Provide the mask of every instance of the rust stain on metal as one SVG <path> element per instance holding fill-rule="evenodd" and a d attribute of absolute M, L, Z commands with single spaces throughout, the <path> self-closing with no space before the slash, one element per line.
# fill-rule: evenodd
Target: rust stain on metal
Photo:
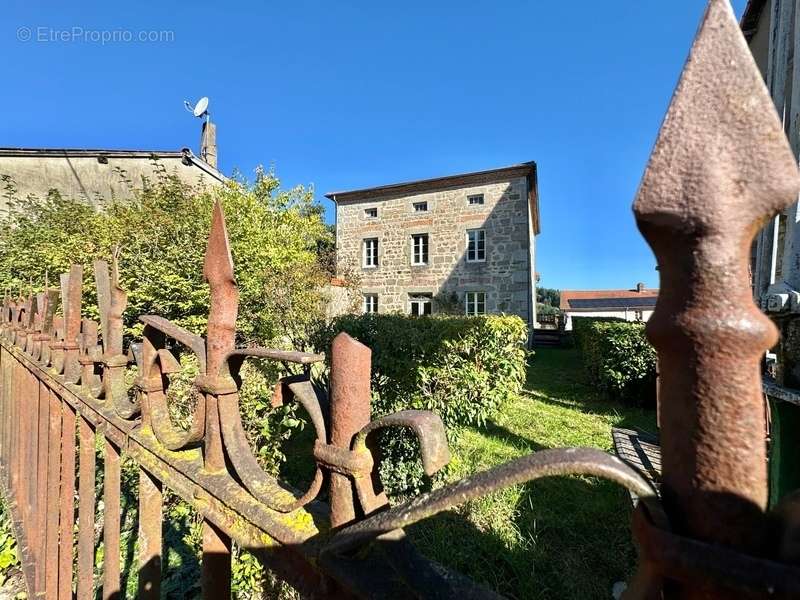
<path fill-rule="evenodd" d="M 162 506 L 163 498 L 160 482 L 144 469 L 139 469 L 139 478 L 139 596 L 141 600 L 158 600 L 160 596 L 161 570 L 162 535 Z"/>
<path fill-rule="evenodd" d="M 38 435 L 38 455 L 36 472 L 38 516 L 35 527 L 36 539 L 36 556 L 37 562 L 36 569 L 37 591 L 45 590 L 45 582 L 47 515 L 47 507 L 49 491 L 48 486 L 48 455 L 49 433 L 49 392 L 44 382 L 38 382 L 38 410 L 39 414 Z"/>
<path fill-rule="evenodd" d="M 234 349 L 236 320 L 238 312 L 238 300 L 239 296 L 235 281 L 232 258 L 221 204 L 217 202 L 214 207 L 204 266 L 203 274 L 211 289 L 210 308 L 208 323 L 207 347 L 208 359 L 207 372 L 213 376 L 219 374 L 225 360 L 226 355 Z"/>
<path fill-rule="evenodd" d="M 49 600 L 57 598 L 59 574 L 59 518 L 60 514 L 59 505 L 59 492 L 61 464 L 61 434 L 62 428 L 61 401 L 55 393 L 49 392 L 49 399 L 48 487 L 46 534 L 46 548 L 45 557 L 46 581 L 45 585 L 46 597 Z"/>
<path fill-rule="evenodd" d="M 95 476 L 96 466 L 95 443 L 95 433 L 90 423 L 82 415 L 79 419 L 79 520 L 77 562 L 77 600 L 94 600 L 94 536 L 95 514 Z"/>
<path fill-rule="evenodd" d="M 72 599 L 72 583 L 74 544 L 74 505 L 75 483 L 75 454 L 76 416 L 73 408 L 65 404 L 62 408 L 62 420 L 61 443 L 62 450 L 61 465 L 59 535 L 59 598 Z"/>
<path fill-rule="evenodd" d="M 120 487 L 121 483 L 120 460 L 120 450 L 106 437 L 104 445 L 104 518 L 103 532 L 104 546 L 104 574 L 102 592 L 102 600 L 114 600 L 120 596 L 120 521 L 121 517 L 120 502 Z"/>
<path fill-rule="evenodd" d="M 81 319 L 82 284 L 82 267 L 78 265 L 72 265 L 66 281 L 67 285 L 67 294 L 64 306 L 64 323 L 65 328 L 63 345 L 64 357 L 64 375 L 67 381 L 77 383 L 80 375 L 79 354 L 79 344 L 78 337 L 80 333 Z"/>
<path fill-rule="evenodd" d="M 371 350 L 345 333 L 340 333 L 333 341 L 331 352 L 331 421 L 330 444 L 349 451 L 354 436 L 370 422 L 370 386 Z M 331 523 L 334 528 L 354 521 L 357 517 L 355 492 L 349 478 L 345 475 L 333 472 L 330 476 Z"/>
<path fill-rule="evenodd" d="M 777 340 L 777 329 L 753 304 L 747 275 L 751 238 L 770 216 L 797 200 L 800 181 L 794 159 L 780 121 L 727 1 L 711 0 L 648 164 L 634 207 L 638 226 L 658 257 L 661 285 L 657 308 L 646 329 L 659 353 L 661 385 L 661 433 L 664 501 L 673 524 L 680 532 L 755 552 L 762 545 L 767 486 L 764 402 L 758 360 Z"/>
<path fill-rule="evenodd" d="M 204 265 L 203 275 L 210 288 L 210 307 L 206 341 L 207 357 L 206 372 L 213 382 L 219 376 L 226 356 L 235 347 L 235 333 L 238 310 L 238 291 L 235 284 L 232 258 L 221 204 L 218 200 L 214 206 Z M 228 597 L 231 591 L 230 538 L 211 521 L 205 519 L 203 526 L 202 591 L 205 598 Z M 219 404 L 227 399 L 207 390 L 205 412 L 206 418 L 204 448 L 204 468 L 212 472 L 225 471 L 225 460 L 220 421 Z M 234 394 L 228 401 L 238 397 Z"/>
<path fill-rule="evenodd" d="M 160 317 L 147 315 L 139 318 L 145 325 L 141 373 L 136 384 L 146 400 L 146 420 L 158 439 L 170 450 L 180 450 L 194 445 L 203 440 L 206 426 L 206 400 L 202 397 L 197 403 L 189 429 L 184 431 L 178 429 L 171 424 L 163 378 L 167 373 L 174 372 L 177 361 L 165 347 L 165 337 L 169 337 L 187 346 L 198 357 L 201 373 L 205 371 L 205 344 L 203 339 Z"/>
<path fill-rule="evenodd" d="M 661 283 L 657 307 L 647 326 L 648 336 L 659 352 L 663 497 L 669 519 L 678 533 L 752 553 L 762 553 L 766 539 L 767 468 L 764 399 L 761 389 L 759 358 L 778 341 L 776 328 L 754 305 L 749 284 L 748 267 L 751 240 L 768 218 L 797 200 L 800 183 L 796 162 L 763 81 L 726 0 L 711 0 L 654 148 L 634 206 L 638 226 L 658 257 Z M 725 597 L 718 587 L 697 584 L 672 592 L 683 597 Z"/>

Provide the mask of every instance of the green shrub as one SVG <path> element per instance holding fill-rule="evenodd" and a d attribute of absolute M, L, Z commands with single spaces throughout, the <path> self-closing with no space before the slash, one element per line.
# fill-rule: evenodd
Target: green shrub
<path fill-rule="evenodd" d="M 6 584 L 20 569 L 20 562 L 17 544 L 11 524 L 11 516 L 5 500 L 0 497 L 0 588 L 5 589 Z"/>
<path fill-rule="evenodd" d="M 312 192 L 300 186 L 283 191 L 275 174 L 258 171 L 254 184 L 232 181 L 218 188 L 195 187 L 183 183 L 156 162 L 157 176 L 143 185 L 132 198 L 99 200 L 99 211 L 83 200 L 63 197 L 55 190 L 45 198 L 31 198 L 15 203 L 9 214 L 0 215 L 0 288 L 26 289 L 29 281 L 41 287 L 48 272 L 51 286 L 58 286 L 58 274 L 67 271 L 73 262 L 84 266 L 84 309 L 87 316 L 96 318 L 92 262 L 97 259 L 110 259 L 116 247 L 119 251 L 121 285 L 128 293 L 128 303 L 124 316 L 127 335 L 139 335 L 142 326 L 138 319 L 141 314 L 158 314 L 198 334 L 204 334 L 210 294 L 203 278 L 203 264 L 214 201 L 220 201 L 225 212 L 240 299 L 238 330 L 241 343 L 253 342 L 301 349 L 317 319 L 324 318 L 325 298 L 321 290 L 328 277 L 319 261 L 318 249 L 332 238 L 322 218 L 322 207 L 314 201 Z"/>
<path fill-rule="evenodd" d="M 27 291 L 31 282 L 40 289 L 48 275 L 51 287 L 58 287 L 58 274 L 67 271 L 73 262 L 84 267 L 83 315 L 98 318 L 92 264 L 95 259 L 109 259 L 118 249 L 121 285 L 128 291 L 128 304 L 124 316 L 126 343 L 141 334 L 140 314 L 158 314 L 198 334 L 205 335 L 210 293 L 203 279 L 203 263 L 213 204 L 219 200 L 224 208 L 240 296 L 237 344 L 253 343 L 301 350 L 324 316 L 325 298 L 321 290 L 328 277 L 318 253 L 331 245 L 334 238 L 322 218 L 322 207 L 314 201 L 312 192 L 300 186 L 284 191 L 275 175 L 258 170 L 255 183 L 232 181 L 219 188 L 192 187 L 183 183 L 156 163 L 157 173 L 152 181 L 144 181 L 131 199 L 98 199 L 98 207 L 53 191 L 45 198 L 16 199 L 12 180 L 0 174 L 0 182 L 12 208 L 7 214 L 0 214 L 0 288 Z M 257 460 L 267 473 L 275 474 L 286 457 L 281 445 L 292 432 L 303 427 L 302 415 L 294 404 L 273 410 L 270 405 L 272 386 L 286 370 L 273 362 L 249 361 L 243 368 L 244 383 L 239 400 L 245 431 Z M 166 546 L 164 592 L 193 595 L 186 587 L 197 582 L 197 557 L 201 549 L 198 514 L 169 494 L 165 500 Z M 181 372 L 170 376 L 169 401 L 172 420 L 177 427 L 188 427 L 195 404 L 192 384 L 198 365 L 192 354 L 180 354 Z M 123 547 L 135 548 L 136 466 L 128 461 L 123 463 L 122 501 L 126 520 L 122 527 Z M 5 526 L 0 505 L 0 583 L 5 578 L 16 546 Z M 238 590 L 253 590 L 254 561 L 236 558 L 233 586 Z M 136 590 L 135 561 L 129 550 L 123 557 L 123 587 L 132 595 Z M 98 462 L 98 481 L 103 481 L 102 461 Z M 99 545 L 96 558 L 102 563 L 103 546 Z M 132 382 L 133 368 L 126 378 Z"/>
<path fill-rule="evenodd" d="M 404 409 L 430 409 L 441 417 L 451 438 L 465 425 L 483 425 L 505 402 L 519 393 L 525 380 L 527 325 L 517 316 L 454 317 L 450 316 L 418 317 L 367 314 L 340 316 L 320 332 L 316 343 L 319 349 L 328 352 L 332 339 L 340 332 L 346 332 L 372 349 L 372 409 L 373 418 Z M 402 493 L 417 490 L 424 481 L 414 437 L 404 430 L 388 430 L 381 438 L 381 450 L 384 460 L 381 470 L 382 481 L 390 493 Z"/>
<path fill-rule="evenodd" d="M 656 353 L 646 337 L 643 324 L 611 318 L 573 318 L 573 337 L 581 355 L 585 371 L 590 382 L 602 390 L 611 398 L 632 405 L 651 405 L 655 403 L 656 387 Z"/>

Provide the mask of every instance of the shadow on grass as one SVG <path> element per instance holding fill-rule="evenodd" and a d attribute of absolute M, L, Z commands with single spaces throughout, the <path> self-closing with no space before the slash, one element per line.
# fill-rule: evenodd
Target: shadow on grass
<path fill-rule="evenodd" d="M 474 523 L 466 514 L 485 516 L 485 511 L 474 511 L 472 506 L 443 513 L 408 529 L 408 533 L 423 553 L 449 568 L 460 572 L 510 598 L 548 599 L 552 598 L 577 599 L 610 598 L 613 583 L 630 578 L 636 555 L 630 542 L 629 521 L 630 506 L 627 492 L 611 483 L 593 478 L 573 478 L 559 477 L 526 484 L 517 496 L 510 522 Z M 490 503 L 492 498 L 477 501 Z M 507 530 L 514 531 L 510 538 Z"/>
<path fill-rule="evenodd" d="M 574 348 L 538 349 L 528 368 L 525 389 L 526 394 L 544 403 L 569 409 L 576 409 L 588 414 L 592 414 L 614 418 L 616 427 L 638 428 L 653 434 L 657 431 L 654 407 L 644 407 L 628 406 L 607 398 L 601 391 L 587 381 L 578 350 Z"/>
<path fill-rule="evenodd" d="M 409 529 L 409 533 L 426 555 L 512 598 L 610 598 L 613 583 L 630 578 L 636 561 L 630 533 L 631 504 L 627 491 L 610 482 L 592 477 L 553 477 L 498 493 L 434 517 Z M 578 353 L 572 349 L 548 349 L 537 352 L 530 365 L 523 398 L 506 407 L 498 418 L 475 430 L 462 452 L 481 465 L 551 447 L 573 445 L 576 438 L 584 445 L 597 444 L 611 448 L 610 427 L 635 427 L 655 432 L 654 410 L 625 406 L 609 400 L 585 382 Z M 587 432 L 575 430 L 587 426 Z"/>

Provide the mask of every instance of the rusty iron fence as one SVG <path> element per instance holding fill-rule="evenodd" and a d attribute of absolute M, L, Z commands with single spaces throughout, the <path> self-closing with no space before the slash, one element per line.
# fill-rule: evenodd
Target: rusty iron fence
<path fill-rule="evenodd" d="M 634 208 L 638 225 L 657 255 L 662 282 L 658 305 L 647 330 L 660 358 L 660 417 L 663 470 L 660 496 L 633 467 L 595 448 L 566 448 L 541 451 L 391 507 L 375 481 L 376 465 L 367 440 L 380 427 L 408 427 L 419 437 L 424 470 L 433 474 L 450 459 L 442 423 L 435 414 L 410 410 L 370 420 L 370 350 L 343 333 L 333 341 L 329 399 L 311 385 L 308 374 L 286 377 L 275 387 L 274 405 L 297 400 L 308 413 L 316 435 L 313 453 L 317 472 L 308 491 L 295 490 L 262 472 L 246 439 L 239 413 L 240 368 L 245 360 L 280 360 L 307 366 L 322 359 L 319 355 L 235 346 L 238 297 L 222 209 L 215 206 L 204 269 L 212 293 L 207 336 L 199 337 L 158 316 L 142 316 L 143 339 L 123 349 L 122 318 L 127 296 L 119 286 L 116 263 L 94 263 L 100 323 L 82 317 L 82 267 L 76 265 L 60 278 L 60 289 L 4 299 L 0 321 L 0 483 L 10 505 L 29 594 L 51 598 L 94 598 L 95 445 L 104 448 L 102 598 L 120 597 L 120 459 L 129 455 L 139 469 L 138 597 L 160 597 L 163 493 L 167 488 L 202 514 L 202 596 L 213 599 L 230 595 L 232 540 L 252 553 L 306 597 L 437 598 L 484 598 L 494 594 L 422 557 L 404 535 L 404 527 L 494 490 L 548 476 L 579 474 L 608 478 L 639 496 L 631 527 L 641 560 L 625 598 L 787 598 L 800 596 L 800 508 L 793 496 L 768 512 L 764 399 L 760 386 L 760 358 L 776 341 L 776 329 L 751 302 L 747 257 L 753 236 L 766 219 L 798 197 L 800 177 L 780 123 L 726 0 L 711 0 L 647 167 Z M 193 384 L 201 395 L 188 430 L 175 429 L 169 418 L 168 375 L 178 370 L 177 349 L 196 354 L 201 370 Z M 138 374 L 132 387 L 126 384 L 126 369 L 135 362 Z M 329 502 L 316 498 L 327 485 Z"/>

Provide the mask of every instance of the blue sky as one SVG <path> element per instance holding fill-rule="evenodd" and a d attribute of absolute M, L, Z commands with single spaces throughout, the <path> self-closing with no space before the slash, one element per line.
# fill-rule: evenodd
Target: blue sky
<path fill-rule="evenodd" d="M 221 169 L 229 174 L 235 167 L 249 177 L 258 164 L 273 165 L 285 185 L 312 184 L 333 219 L 325 192 L 449 174 L 535 160 L 539 167 L 542 232 L 538 239 L 537 269 L 545 286 L 563 288 L 609 288 L 658 283 L 654 258 L 636 230 L 630 206 L 659 126 L 704 9 L 703 0 L 644 0 L 553 2 L 430 2 L 327 1 L 138 2 L 5 0 L 0 36 L 0 53 L 4 58 L 4 88 L 0 105 L 0 146 L 171 149 L 198 145 L 199 122 L 183 110 L 182 101 L 208 95 L 218 130 Z M 162 42 L 100 42 L 102 32 L 124 31 L 137 38 L 140 32 L 170 32 Z M 733 0 L 739 17 L 746 0 Z"/>

